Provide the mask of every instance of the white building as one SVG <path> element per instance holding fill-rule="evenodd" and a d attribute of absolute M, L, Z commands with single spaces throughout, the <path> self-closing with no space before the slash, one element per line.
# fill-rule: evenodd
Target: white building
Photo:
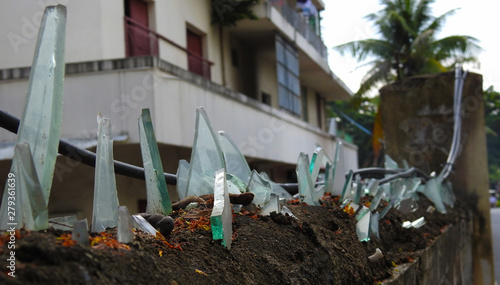
<path fill-rule="evenodd" d="M 332 157 L 337 138 L 327 132 L 326 101 L 349 99 L 353 94 L 331 71 L 327 62 L 327 50 L 318 34 L 318 22 L 307 22 L 295 9 L 295 0 L 262 0 L 252 8 L 258 19 L 238 21 L 236 27 L 222 27 L 219 23 L 236 8 L 220 0 L 85 0 L 58 0 L 67 7 L 66 52 L 66 69 L 62 136 L 87 147 L 94 148 L 97 128 L 96 117 L 98 111 L 112 120 L 115 139 L 114 159 L 142 166 L 137 123 L 142 108 L 150 108 L 165 171 L 175 174 L 179 159 L 190 159 L 195 123 L 195 111 L 198 106 L 204 107 L 215 130 L 225 130 L 246 155 L 252 169 L 266 171 L 275 182 L 292 182 L 295 178 L 295 165 L 300 152 L 311 153 L 319 145 Z M 43 9 L 56 1 L 3 0 L 0 16 L 0 108 L 20 118 L 23 110 L 28 77 Z M 49 209 L 51 215 L 77 213 L 79 218 L 91 216 L 93 192 L 94 169 L 60 156 L 56 168 Z M 139 211 L 145 204 L 146 193 L 144 181 L 117 175 L 117 182 L 120 204 L 127 205 L 132 212 Z M 15 135 L 0 128 L 0 183 L 4 184 L 10 166 Z M 348 168 L 357 169 L 357 146 L 346 143 L 346 163 Z M 322 0 L 311 1 L 319 11 L 325 8 Z M 169 186 L 171 196 L 175 200 L 175 187 Z"/>

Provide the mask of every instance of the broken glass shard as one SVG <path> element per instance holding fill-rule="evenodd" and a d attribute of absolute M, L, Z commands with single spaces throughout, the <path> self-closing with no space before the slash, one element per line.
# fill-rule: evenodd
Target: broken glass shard
<path fill-rule="evenodd" d="M 48 228 L 48 219 L 45 215 L 46 210 L 38 208 L 38 202 L 43 198 L 46 208 L 49 199 L 61 129 L 62 113 L 63 82 L 65 66 L 64 58 L 65 42 L 66 8 L 59 5 L 57 6 L 50 6 L 46 8 L 41 22 L 30 74 L 26 101 L 22 118 L 17 132 L 16 145 L 28 143 L 34 167 L 33 172 L 35 177 L 28 178 L 33 181 L 37 180 L 39 189 L 25 189 L 15 194 L 16 200 L 16 219 L 10 220 L 7 199 L 9 192 L 9 179 L 6 183 L 0 211 L 0 228 L 5 229 L 6 223 L 14 220 L 19 223 L 16 227 L 23 227 L 25 223 L 29 223 L 27 229 Z M 40 188 L 42 197 L 35 197 L 31 200 L 28 193 L 32 190 L 39 194 Z M 17 176 L 16 167 L 13 161 L 10 173 Z M 37 205 L 35 209 L 24 207 L 33 202 Z M 36 221 L 27 221 L 26 219 L 33 220 L 33 211 L 38 212 L 35 217 Z M 10 178 L 18 181 L 20 177 Z"/>
<path fill-rule="evenodd" d="M 311 175 L 309 169 L 309 160 L 306 154 L 300 153 L 297 164 L 296 168 L 299 190 L 301 201 L 309 205 L 315 205 L 319 206 L 321 204 L 317 200 L 317 195 L 316 195 Z"/>
<path fill-rule="evenodd" d="M 63 230 L 65 231 L 69 231 L 73 229 L 75 222 L 76 224 L 77 219 L 76 215 L 73 215 L 69 216 L 57 217 L 49 219 L 49 226 L 55 229 Z"/>
<path fill-rule="evenodd" d="M 19 126 L 16 143 L 29 143 L 36 171 L 47 204 L 49 198 L 60 136 L 63 108 L 63 83 L 65 68 L 65 43 L 66 9 L 63 5 L 46 7 L 40 27 L 28 85 L 27 97 L 23 115 Z"/>
<path fill-rule="evenodd" d="M 399 169 L 399 167 L 397 163 L 388 155 L 386 155 L 384 156 L 385 160 L 384 165 L 385 169 Z"/>
<path fill-rule="evenodd" d="M 189 167 L 189 163 L 185 160 L 180 160 L 176 175 L 177 179 L 177 191 L 179 200 L 181 200 L 187 197 L 186 193 L 187 191 L 187 183 Z"/>
<path fill-rule="evenodd" d="M 363 184 L 361 183 L 361 179 L 360 175 L 356 175 L 355 181 L 356 185 L 354 198 L 353 200 L 354 202 L 359 204 L 360 200 L 361 197 L 365 195 L 363 195 L 364 193 Z"/>
<path fill-rule="evenodd" d="M 394 201 L 392 201 L 394 200 L 390 201 L 386 207 L 384 208 L 380 214 L 379 219 L 381 219 L 387 214 L 389 210 L 393 207 Z"/>
<path fill-rule="evenodd" d="M 375 196 L 377 194 L 378 190 L 379 181 L 377 179 L 371 178 L 367 186 L 369 196 L 370 195 Z"/>
<path fill-rule="evenodd" d="M 240 179 L 243 183 L 248 184 L 251 176 L 251 171 L 245 158 L 237 146 L 227 134 L 223 131 L 218 132 L 221 148 L 223 152 L 226 169 L 227 173 L 234 175 Z"/>
<path fill-rule="evenodd" d="M 455 196 L 452 189 L 452 185 L 450 181 L 447 181 L 442 183 L 442 195 L 443 203 L 453 208 L 455 201 Z"/>
<path fill-rule="evenodd" d="M 147 193 L 147 200 L 146 213 L 153 214 L 160 214 L 167 215 L 172 212 L 172 207 L 165 179 L 163 168 L 151 118 L 150 110 L 148 108 L 142 109 L 142 113 L 139 119 L 139 128 L 140 144 L 144 168 Z"/>
<path fill-rule="evenodd" d="M 344 209 L 351 201 L 351 199 L 350 198 L 346 198 L 342 203 L 340 206 L 341 209 Z"/>
<path fill-rule="evenodd" d="M 260 210 L 259 214 L 263 216 L 266 216 L 271 214 L 271 212 L 273 212 L 280 213 L 279 196 L 274 194 L 271 194 L 271 200 Z"/>
<path fill-rule="evenodd" d="M 118 223 L 117 236 L 118 242 L 123 243 L 127 243 L 132 242 L 133 239 L 132 222 L 131 216 L 127 207 L 125 206 L 119 206 L 118 211 Z"/>
<path fill-rule="evenodd" d="M 241 204 L 232 204 L 232 206 L 231 206 L 234 213 L 235 214 L 239 213 L 243 207 L 243 205 Z"/>
<path fill-rule="evenodd" d="M 343 201 L 346 197 L 346 192 L 351 189 L 351 183 L 353 174 L 353 170 L 350 170 L 348 174 L 346 180 L 345 178 L 345 183 L 343 187 L 343 189 L 341 193 L 341 197 L 340 200 Z"/>
<path fill-rule="evenodd" d="M 331 162 L 327 162 L 325 168 L 325 176 L 324 180 L 325 186 L 325 193 L 332 193 L 333 191 L 333 174 L 334 176 L 333 170 L 333 166 Z"/>
<path fill-rule="evenodd" d="M 229 249 L 231 248 L 232 228 L 232 215 L 230 203 L 229 198 L 229 194 L 227 190 L 226 178 L 226 174 L 224 169 L 220 169 L 215 173 L 214 192 L 214 205 L 210 219 L 212 231 L 212 236 L 214 240 L 223 240 L 222 244 Z"/>
<path fill-rule="evenodd" d="M 336 195 L 341 196 L 343 192 L 344 187 L 346 183 L 345 163 L 344 158 L 344 149 L 343 144 L 339 141 L 338 140 L 333 163 L 333 171 L 334 175 L 333 182 L 333 194 Z"/>
<path fill-rule="evenodd" d="M 380 240 L 379 229 L 379 214 L 377 211 L 376 213 L 372 213 L 370 223 L 370 235 L 375 237 Z"/>
<path fill-rule="evenodd" d="M 134 223 L 134 227 L 143 231 L 144 232 L 154 236 L 158 235 L 157 234 L 157 230 L 146 220 L 140 215 L 132 215 L 133 223 Z"/>
<path fill-rule="evenodd" d="M 88 224 L 86 217 L 85 219 L 78 221 L 74 224 L 74 227 L 72 233 L 72 239 L 76 241 L 79 245 L 80 244 L 84 246 L 88 246 L 89 245 L 89 241 Z"/>
<path fill-rule="evenodd" d="M 236 176 L 229 173 L 226 173 L 226 180 L 228 187 L 228 192 L 232 194 L 238 194 L 245 193 L 247 188 L 247 185 Z"/>
<path fill-rule="evenodd" d="M 286 214 L 297 220 L 299 219 L 294 215 L 293 214 L 288 207 L 284 206 L 281 209 L 281 214 L 286 215 Z"/>
<path fill-rule="evenodd" d="M 425 223 L 425 219 L 426 218 L 422 217 L 416 220 L 411 223 L 412 227 L 416 228 L 417 229 L 423 226 L 426 222 Z"/>
<path fill-rule="evenodd" d="M 363 215 L 361 219 L 357 222 L 356 227 L 356 231 L 359 241 L 364 242 L 366 242 L 370 240 L 370 227 L 371 213 L 369 210 L 367 213 Z"/>
<path fill-rule="evenodd" d="M 270 200 L 272 191 L 270 183 L 259 175 L 255 170 L 253 170 L 248 187 L 248 191 L 254 193 L 254 200 L 251 202 L 257 206 L 262 206 L 266 204 Z"/>
<path fill-rule="evenodd" d="M 197 196 L 211 194 L 213 193 L 214 177 L 215 172 L 222 168 L 225 168 L 224 160 L 218 137 L 213 130 L 207 115 L 203 108 L 199 107 L 196 112 L 196 123 L 194 139 L 187 182 L 187 196 L 192 195 Z"/>
<path fill-rule="evenodd" d="M 374 211 L 378 206 L 383 196 L 384 194 L 385 196 L 385 192 L 383 187 L 376 187 L 378 188 L 376 194 L 372 200 L 372 201 L 369 208 L 372 211 Z"/>
<path fill-rule="evenodd" d="M 92 232 L 99 232 L 103 231 L 108 227 L 116 227 L 118 224 L 118 220 L 117 211 L 119 206 L 117 193 L 113 159 L 113 141 L 111 135 L 111 121 L 99 114 L 97 118 L 98 124 L 98 140 L 96 154 L 93 211 Z"/>
<path fill-rule="evenodd" d="M 439 175 L 438 177 L 433 177 L 431 178 L 425 183 L 424 194 L 428 199 L 432 201 L 437 211 L 444 214 L 446 213 L 446 209 L 444 203 L 443 204 L 442 194 L 441 183 Z"/>
<path fill-rule="evenodd" d="M 358 220 L 358 221 L 362 219 L 368 212 L 370 212 L 368 208 L 365 206 L 359 206 L 361 205 L 357 206 L 362 208 L 358 211 L 358 212 L 356 216 L 356 220 Z M 356 203 L 352 203 L 350 204 L 356 205 Z"/>
<path fill-rule="evenodd" d="M 312 158 L 310 164 L 309 169 L 313 183 L 315 183 L 317 180 L 319 173 L 320 170 L 323 164 L 325 155 L 323 148 L 319 147 L 317 147 L 312 156 Z"/>
<path fill-rule="evenodd" d="M 28 230 L 39 230 L 48 228 L 48 215 L 47 204 L 45 200 L 44 193 L 39 182 L 34 163 L 28 143 L 20 143 L 15 146 L 13 159 L 10 173 L 7 181 L 1 208 L 0 219 L 2 229 L 7 229 L 13 226 L 16 228 L 24 228 Z M 14 201 L 10 197 L 15 199 Z"/>
<path fill-rule="evenodd" d="M 292 195 L 282 187 L 276 183 L 271 180 L 267 174 L 268 173 L 262 172 L 260 174 L 263 179 L 267 180 L 270 184 L 271 186 L 272 192 L 280 197 L 280 199 L 286 199 L 286 201 L 291 200 L 293 199 Z"/>

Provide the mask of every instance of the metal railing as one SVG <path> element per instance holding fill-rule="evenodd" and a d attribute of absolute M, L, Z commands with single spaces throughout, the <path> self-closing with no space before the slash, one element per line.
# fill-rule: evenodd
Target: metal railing
<path fill-rule="evenodd" d="M 126 45 L 126 51 L 127 57 L 150 55 L 159 56 L 159 44 L 160 40 L 186 53 L 188 58 L 188 70 L 204 77 L 210 79 L 211 75 L 211 67 L 214 63 L 178 44 L 169 39 L 146 26 L 129 17 L 125 16 L 124 18 Z"/>
<path fill-rule="evenodd" d="M 286 1 L 280 0 L 267 0 L 267 2 L 277 9 L 290 24 L 309 42 L 322 57 L 327 58 L 328 54 L 327 49 L 320 36 L 316 32 L 302 16 L 292 7 Z"/>

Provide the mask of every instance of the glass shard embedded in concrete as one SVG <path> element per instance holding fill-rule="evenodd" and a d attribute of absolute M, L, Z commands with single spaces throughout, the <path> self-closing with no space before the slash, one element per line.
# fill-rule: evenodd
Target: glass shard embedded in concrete
<path fill-rule="evenodd" d="M 214 192 L 214 205 L 210 219 L 211 223 L 212 232 L 212 236 L 214 240 L 223 240 L 222 244 L 229 249 L 231 248 L 232 228 L 232 215 L 226 181 L 226 174 L 224 169 L 220 169 L 215 173 Z"/>
<path fill-rule="evenodd" d="M 315 191 L 314 186 L 309 168 L 310 163 L 308 158 L 306 154 L 300 152 L 297 164 L 296 169 L 299 191 L 301 201 L 310 205 L 321 205 L 317 200 L 317 195 Z"/>
<path fill-rule="evenodd" d="M 196 122 L 194 140 L 191 156 L 190 165 L 187 182 L 187 192 L 186 196 L 193 195 L 199 196 L 213 193 L 214 177 L 215 172 L 222 168 L 225 169 L 225 165 L 222 150 L 220 146 L 219 139 L 211 127 L 208 117 L 203 108 L 199 107 L 196 112 Z"/>
<path fill-rule="evenodd" d="M 118 218 L 117 211 L 119 206 L 117 193 L 113 159 L 113 141 L 111 135 L 111 121 L 99 114 L 97 118 L 98 124 L 98 139 L 96 155 L 93 208 L 92 229 L 93 232 L 99 232 L 103 231 L 108 227 L 116 227 L 118 224 Z"/>
<path fill-rule="evenodd" d="M 153 214 L 160 214 L 167 215 L 172 212 L 172 207 L 165 179 L 163 168 L 157 143 L 152 123 L 151 115 L 149 109 L 142 109 L 142 113 L 138 120 L 139 120 L 139 130 L 140 144 L 144 168 L 147 194 L 147 200 L 146 213 Z"/>
<path fill-rule="evenodd" d="M 133 238 L 132 223 L 132 219 L 128 209 L 126 206 L 119 206 L 118 211 L 118 223 L 117 236 L 118 242 L 125 243 L 127 243 L 132 242 Z"/>
<path fill-rule="evenodd" d="M 226 168 L 226 173 L 234 175 L 240 179 L 243 183 L 248 184 L 251 176 L 251 171 L 245 158 L 241 152 L 238 147 L 227 134 L 223 131 L 218 132 L 221 148 L 223 152 Z"/>
<path fill-rule="evenodd" d="M 258 206 L 262 206 L 269 202 L 271 197 L 272 190 L 271 188 L 271 184 L 257 173 L 257 171 L 253 170 L 248 187 L 248 192 L 252 192 L 255 195 L 252 203 Z"/>
<path fill-rule="evenodd" d="M 90 244 L 89 243 L 88 222 L 86 218 L 85 219 L 75 222 L 74 227 L 72 233 L 72 239 L 76 241 L 79 245 L 80 244 L 84 246 L 88 246 Z"/>
<path fill-rule="evenodd" d="M 259 214 L 263 216 L 270 215 L 272 211 L 273 212 L 280 213 L 279 196 L 274 194 L 271 194 L 271 200 L 260 210 Z"/>

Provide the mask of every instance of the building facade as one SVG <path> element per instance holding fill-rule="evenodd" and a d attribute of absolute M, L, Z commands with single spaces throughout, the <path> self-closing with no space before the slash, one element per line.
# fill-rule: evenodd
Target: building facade
<path fill-rule="evenodd" d="M 306 19 L 296 8 L 296 1 L 276 0 L 261 0 L 251 8 L 257 19 L 244 19 L 229 27 L 220 25 L 237 4 L 218 0 L 66 0 L 57 2 L 67 6 L 66 51 L 66 73 L 64 91 L 64 112 L 61 136 L 91 150 L 96 144 L 96 114 L 101 113 L 112 120 L 115 144 L 114 159 L 142 166 L 137 121 L 142 108 L 150 108 L 165 172 L 175 173 L 180 159 L 189 160 L 194 136 L 196 108 L 203 105 L 215 130 L 223 130 L 237 143 L 249 162 L 251 168 L 266 172 L 275 182 L 293 182 L 295 178 L 295 165 L 300 152 L 310 153 L 320 145 L 332 158 L 338 137 L 328 132 L 327 101 L 349 99 L 353 94 L 331 71 L 327 62 L 327 51 L 319 34 L 319 17 Z M 9 0 L 1 3 L 0 20 L 0 108 L 18 117 L 22 116 L 29 74 L 39 26 L 45 5 L 58 4 L 51 1 Z M 50 216 L 77 214 L 79 218 L 91 217 L 93 193 L 94 169 L 63 157 L 58 157 L 49 207 Z M 144 181 L 117 175 L 117 184 L 120 202 L 134 212 L 142 210 L 146 194 Z M 0 181 L 3 185 L 10 167 L 15 135 L 0 128 Z M 345 142 L 346 167 L 357 169 L 357 146 Z M 317 11 L 326 8 L 321 0 L 311 1 Z M 175 186 L 169 186 L 169 190 L 175 201 Z"/>

